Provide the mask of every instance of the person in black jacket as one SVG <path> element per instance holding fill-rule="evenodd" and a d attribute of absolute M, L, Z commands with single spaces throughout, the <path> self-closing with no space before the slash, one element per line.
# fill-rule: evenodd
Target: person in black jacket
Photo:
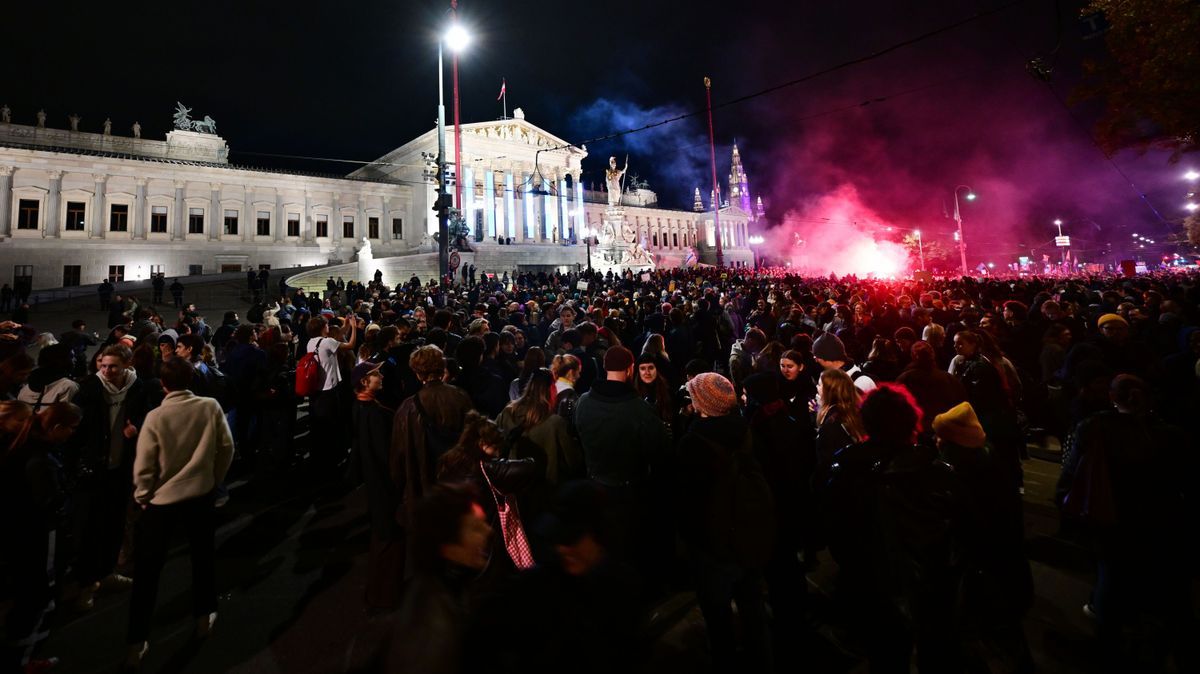
<path fill-rule="evenodd" d="M 697 599 L 704 617 L 716 671 L 771 671 L 771 648 L 762 593 L 763 573 L 756 561 L 745 558 L 733 539 L 735 524 L 732 513 L 737 509 L 740 493 L 730 482 L 735 469 L 734 452 L 745 452 L 752 447 L 749 425 L 738 413 L 733 383 L 717 373 L 703 373 L 689 380 L 687 388 L 699 417 L 681 439 L 676 498 L 679 527 L 697 583 Z M 731 602 L 736 602 L 741 626 L 745 662 L 735 662 L 737 634 Z M 754 463 L 752 454 L 746 453 L 739 460 Z"/>
<path fill-rule="evenodd" d="M 868 440 L 837 451 L 825 495 L 825 510 L 830 552 L 838 565 L 837 598 L 864 641 L 872 671 L 908 671 L 914 645 L 921 671 L 960 671 L 962 663 L 953 611 L 962 572 L 958 566 L 967 526 L 972 520 L 964 492 L 952 469 L 929 447 L 915 444 L 921 413 L 910 393 L 899 385 L 884 383 L 865 397 L 861 413 Z"/>
<path fill-rule="evenodd" d="M 395 607 L 399 600 L 403 569 L 404 541 L 396 516 L 399 504 L 398 488 L 388 472 L 394 410 L 384 407 L 377 398 L 384 382 L 378 363 L 364 362 L 356 366 L 350 379 L 356 396 L 352 408 L 352 466 L 360 476 L 366 488 L 371 533 L 366 587 L 364 593 L 364 601 L 371 609 L 390 609 Z"/>
<path fill-rule="evenodd" d="M 126 589 L 131 586 L 131 580 L 114 572 L 124 533 L 127 508 L 132 495 L 132 469 L 138 433 L 147 413 L 161 402 L 162 392 L 152 390 L 131 368 L 132 352 L 123 345 L 112 345 L 101 352 L 96 375 L 84 378 L 73 402 L 83 410 L 83 419 L 71 441 L 68 462 L 74 466 L 78 481 L 74 498 L 74 529 L 79 549 L 76 571 L 81 588 L 76 607 L 85 611 L 92 608 L 95 594 L 100 588 Z"/>

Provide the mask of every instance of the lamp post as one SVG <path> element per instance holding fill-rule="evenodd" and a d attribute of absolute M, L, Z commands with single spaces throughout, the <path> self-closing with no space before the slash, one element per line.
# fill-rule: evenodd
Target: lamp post
<path fill-rule="evenodd" d="M 918 242 L 919 253 L 920 267 L 921 271 L 925 271 L 925 261 L 923 251 L 923 242 L 921 232 L 919 229 L 913 230 Z"/>
<path fill-rule="evenodd" d="M 449 274 L 449 233 L 448 228 L 450 203 L 447 182 L 445 142 L 445 113 L 443 76 L 444 72 L 443 59 L 444 45 L 448 45 L 454 53 L 465 47 L 469 38 L 465 31 L 455 23 L 438 41 L 438 102 L 437 125 L 438 152 L 437 159 L 438 181 L 438 195 L 436 209 L 438 213 L 439 261 L 439 282 Z M 455 56 L 455 98 L 457 118 L 457 56 Z M 451 13 L 453 18 L 453 8 L 456 3 L 452 3 Z M 456 138 L 459 128 L 456 123 Z"/>
<path fill-rule="evenodd" d="M 1063 236 L 1062 231 L 1063 220 L 1056 218 L 1053 223 L 1057 228 L 1057 234 L 1056 245 L 1061 241 Z M 1067 251 L 1066 247 L 1060 245 L 1061 263 L 1064 273 L 1066 273 L 1067 258 L 1066 257 Z"/>
<path fill-rule="evenodd" d="M 447 32 L 446 39 L 453 53 L 452 62 L 452 81 L 454 110 L 455 168 L 456 172 L 455 189 L 455 208 L 463 209 L 462 200 L 462 185 L 457 172 L 462 170 L 460 106 L 458 68 L 458 54 L 467 44 L 469 40 L 469 35 L 457 22 L 457 0 L 451 0 L 450 16 L 451 20 L 451 27 Z"/>
<path fill-rule="evenodd" d="M 977 197 L 969 186 L 963 185 L 957 185 L 954 191 L 954 218 L 956 222 L 960 256 L 961 267 L 961 271 L 964 277 L 968 275 L 968 270 L 966 258 L 966 248 L 963 233 L 962 221 L 958 196 L 960 189 L 967 189 L 966 199 L 971 202 Z"/>

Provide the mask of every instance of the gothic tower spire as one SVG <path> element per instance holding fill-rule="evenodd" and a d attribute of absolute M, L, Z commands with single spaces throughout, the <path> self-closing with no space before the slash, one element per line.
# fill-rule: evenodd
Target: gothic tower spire
<path fill-rule="evenodd" d="M 757 220 L 757 216 L 748 183 L 748 178 L 743 167 L 738 147 L 735 139 L 732 150 L 731 170 L 729 178 L 730 201 L 748 214 L 751 221 Z"/>

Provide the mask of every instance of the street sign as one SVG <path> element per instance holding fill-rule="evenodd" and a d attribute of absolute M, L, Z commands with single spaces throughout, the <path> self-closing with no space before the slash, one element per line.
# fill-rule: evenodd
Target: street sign
<path fill-rule="evenodd" d="M 1055 245 L 1058 247 L 1070 247 L 1070 236 L 1055 236 Z"/>
<path fill-rule="evenodd" d="M 459 253 L 456 250 L 450 253 L 448 260 L 448 266 L 451 272 L 457 271 L 461 261 Z"/>

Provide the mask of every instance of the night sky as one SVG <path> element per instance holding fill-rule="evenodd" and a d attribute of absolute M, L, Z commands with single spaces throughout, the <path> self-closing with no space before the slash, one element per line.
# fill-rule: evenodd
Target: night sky
<path fill-rule="evenodd" d="M 637 2 L 563 3 L 463 0 L 459 15 L 476 39 L 460 63 L 464 123 L 498 118 L 500 78 L 507 78 L 509 111 L 521 106 L 530 122 L 574 143 L 704 108 L 703 76 L 713 77 L 719 178 L 726 181 L 730 143 L 737 138 L 755 192 L 764 196 L 772 220 L 787 227 L 881 226 L 920 227 L 931 237 L 948 236 L 952 224 L 942 213 L 957 184 L 971 185 L 981 198 L 963 210 L 968 241 L 1000 257 L 1043 245 L 1054 235 L 1052 220 L 1061 217 L 1082 251 L 1112 240 L 1124 246 L 1133 231 L 1162 237 L 1172 221 L 1182 218 L 1188 159 L 1170 166 L 1165 153 L 1118 154 L 1111 163 L 1089 139 L 1096 104 L 1066 105 L 1085 58 L 1103 58 L 1103 39 L 1085 39 L 1077 2 L 987 0 L 826 3 L 788 2 L 695 3 Z M 70 112 L 81 114 L 83 130 L 97 131 L 106 116 L 121 135 L 138 119 L 146 137 L 161 138 L 168 130 L 176 99 L 215 120 L 237 163 L 349 173 L 359 164 L 302 162 L 268 154 L 370 161 L 435 125 L 436 109 L 436 34 L 445 21 L 445 2 L 350 2 L 79 3 L 25 5 L 26 16 L 0 26 L 6 64 L 0 94 L 18 122 L 32 124 L 35 111 L 44 106 L 51 126 L 65 128 Z M 630 171 L 647 180 L 666 206 L 690 208 L 693 187 L 710 190 L 706 119 L 701 115 L 616 140 L 589 143 L 584 181 L 597 181 L 607 156 L 630 154 Z M 722 104 L 866 55 L 1006 4 L 1011 7 L 877 58 L 734 104 Z M 1027 75 L 1024 63 L 1035 55 L 1050 57 L 1060 43 L 1050 84 Z M 825 209 L 832 198 L 846 201 L 833 217 Z"/>

